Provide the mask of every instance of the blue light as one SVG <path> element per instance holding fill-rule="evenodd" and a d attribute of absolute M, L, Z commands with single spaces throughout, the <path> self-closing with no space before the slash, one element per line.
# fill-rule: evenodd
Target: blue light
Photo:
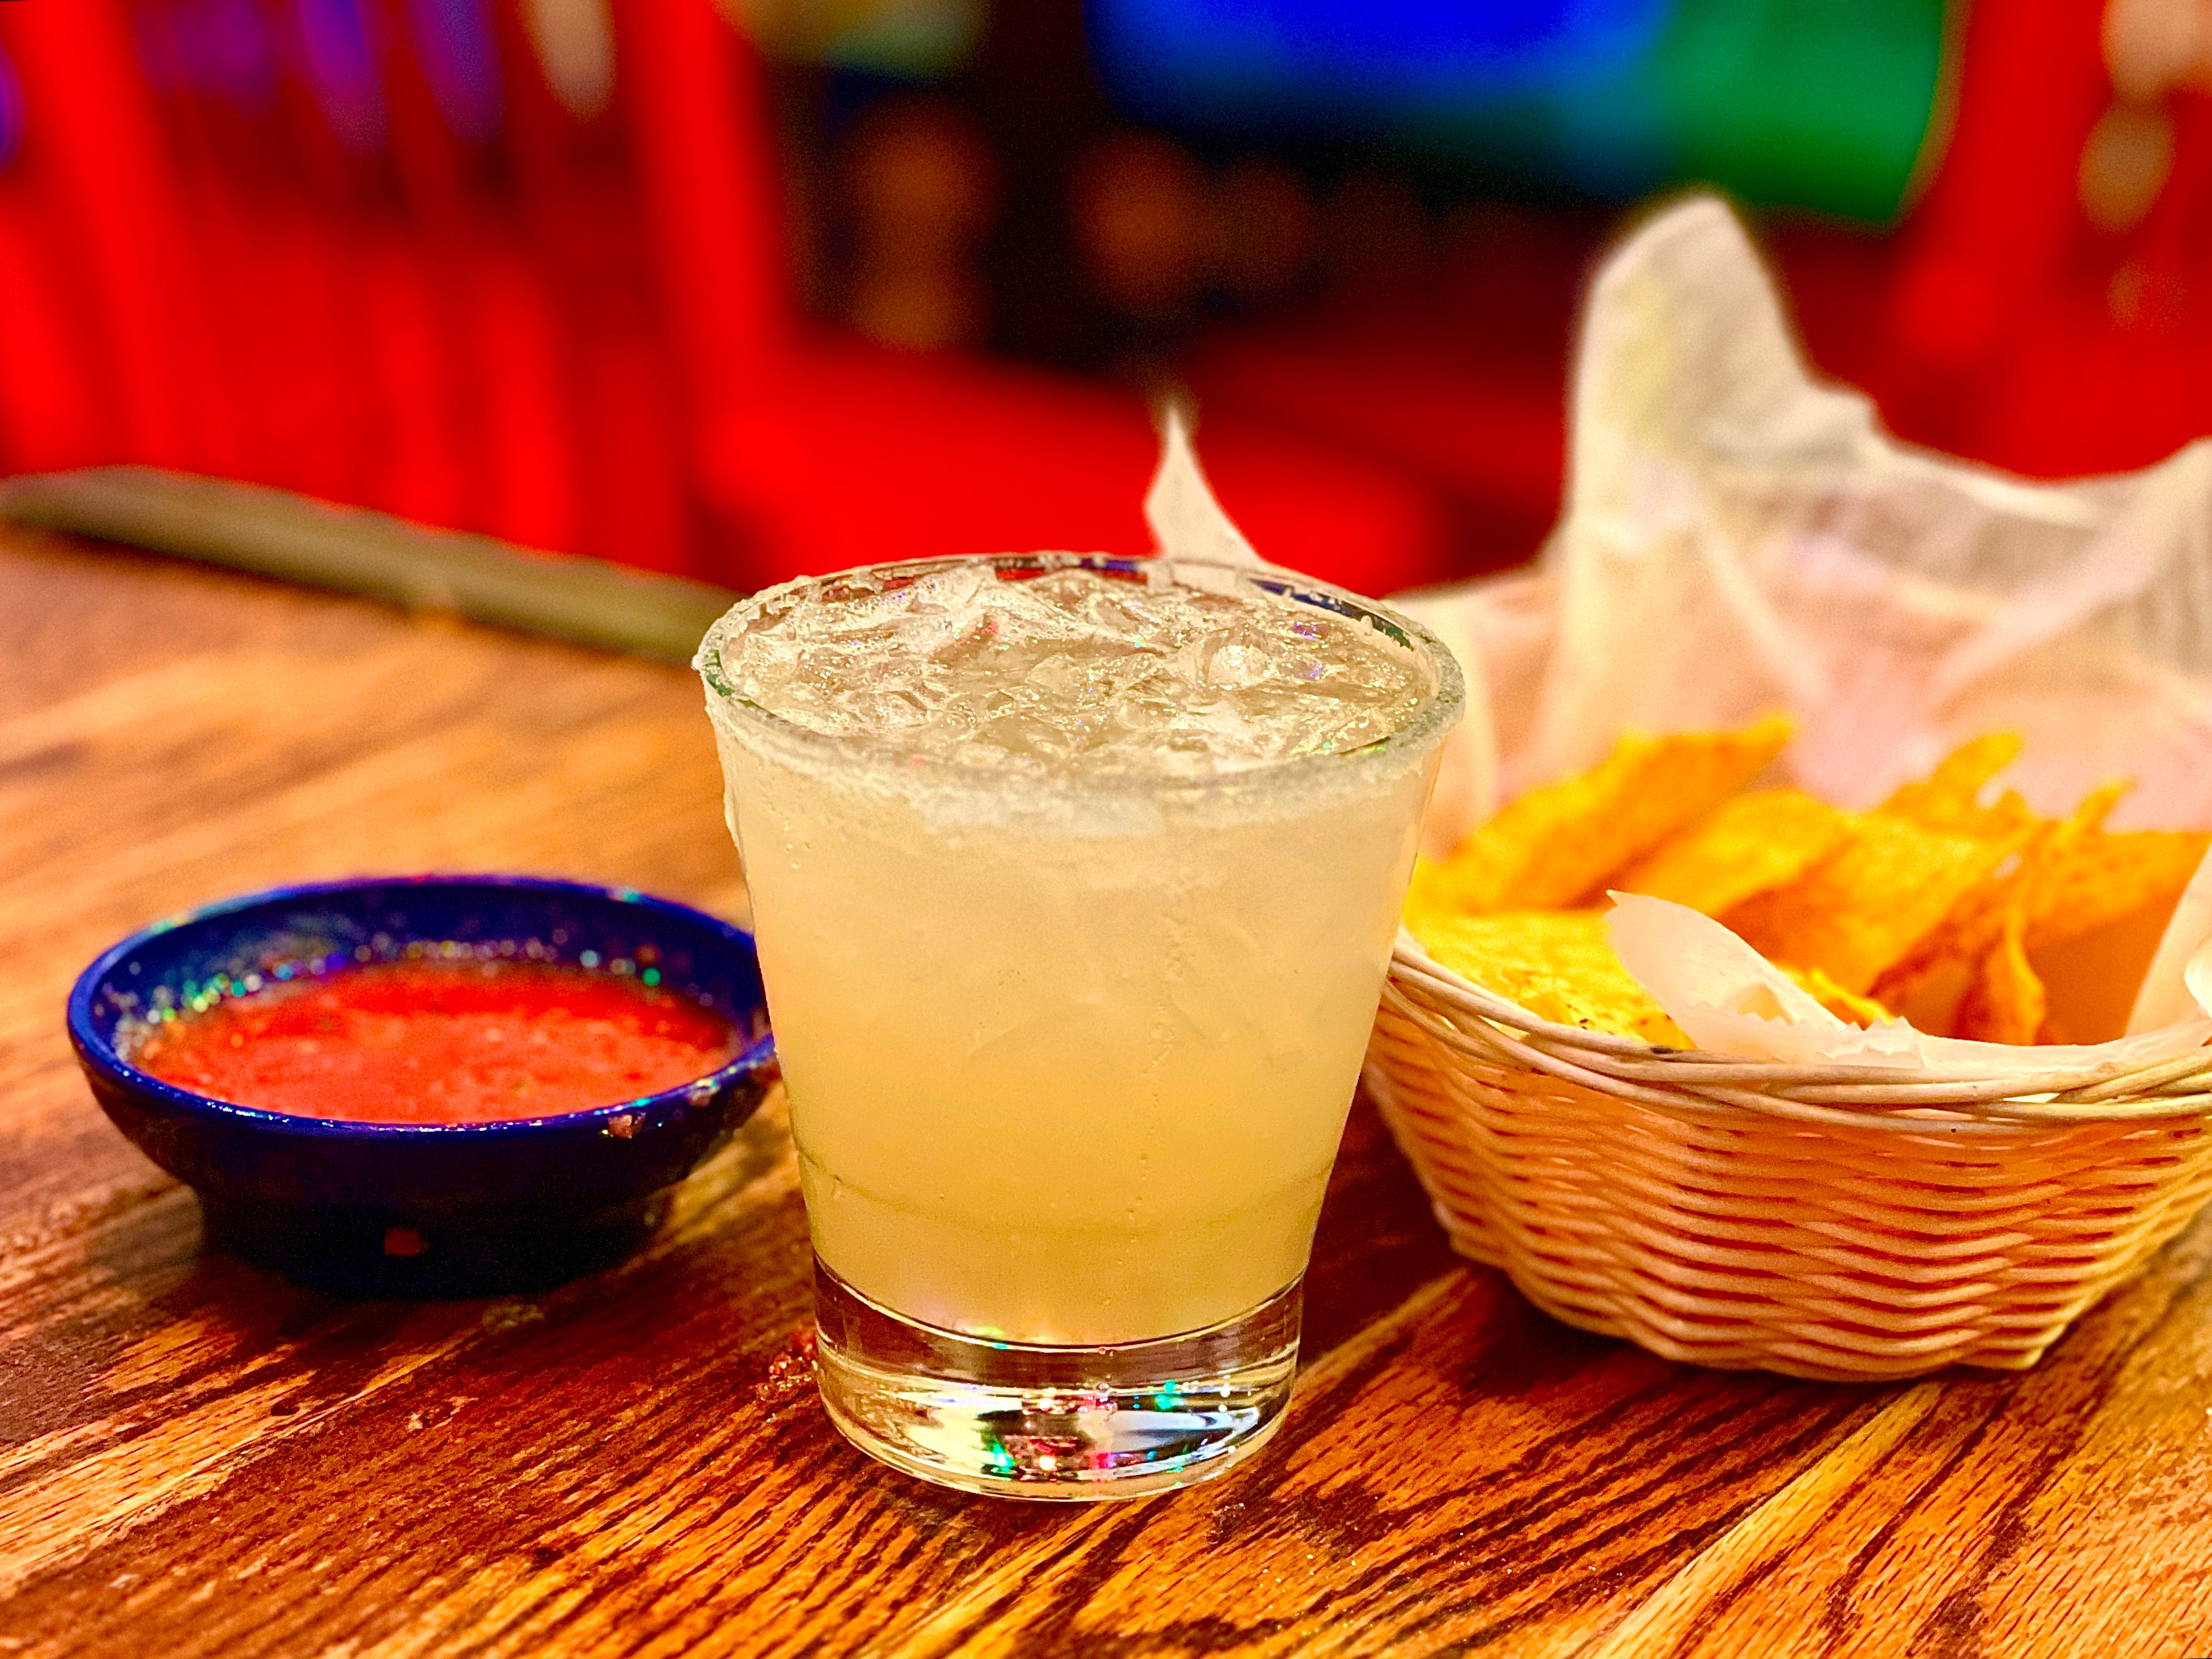
<path fill-rule="evenodd" d="M 1617 74 L 1649 50 L 1673 9 L 1666 0 L 1092 0 L 1092 28 L 1110 78 L 1125 86 L 1154 79 L 1254 94 L 1419 103 L 1543 90 Z"/>

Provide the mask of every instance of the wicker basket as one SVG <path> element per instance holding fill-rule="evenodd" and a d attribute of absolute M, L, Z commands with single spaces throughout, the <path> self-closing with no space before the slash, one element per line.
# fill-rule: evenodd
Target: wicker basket
<path fill-rule="evenodd" d="M 2109 1064 L 2007 1079 L 1775 1064 L 1650 1048 L 1634 1040 L 1549 1024 L 1433 963 L 1401 939 L 1370 1050 L 1367 1081 L 1460 1253 L 1504 1269 L 1529 1300 L 1559 1319 L 1689 1363 L 1827 1380 L 1897 1379 L 1958 1364 L 2014 1370 L 2031 1365 L 2075 1318 L 2136 1269 L 2212 1195 L 2212 1048 L 2132 1074 Z"/>

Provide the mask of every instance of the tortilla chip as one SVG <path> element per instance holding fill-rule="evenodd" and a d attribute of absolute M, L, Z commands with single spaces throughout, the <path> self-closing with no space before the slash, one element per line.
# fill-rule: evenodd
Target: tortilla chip
<path fill-rule="evenodd" d="M 2064 942 L 2114 921 L 2163 898 L 2178 895 L 2189 883 L 2212 842 L 2212 836 L 2195 832 L 2157 831 L 2108 832 L 2092 827 L 2060 840 L 2040 861 L 2028 890 L 2025 946 L 2031 950 Z"/>
<path fill-rule="evenodd" d="M 2014 850 L 2004 843 L 1929 830 L 1879 811 L 1852 817 L 1853 837 L 1844 848 L 1794 882 L 1740 904 L 1720 920 L 1769 960 L 1820 969 L 1846 991 L 1862 994 L 1933 929 Z"/>
<path fill-rule="evenodd" d="M 1900 786 L 1878 810 L 1930 829 L 1947 832 L 2000 837 L 2021 831 L 2035 823 L 2035 816 L 2018 793 L 2008 791 L 1986 808 L 1978 803 L 1983 787 L 2016 758 L 2023 744 L 2019 732 L 2001 731 L 1974 738 L 1951 752 L 1928 777 Z"/>
<path fill-rule="evenodd" d="M 2174 915 L 2179 893 L 2164 896 L 2119 919 L 2042 948 L 2029 945 L 2029 960 L 2045 985 L 2047 1000 L 2046 1020 L 2039 1043 L 2063 1040 L 2093 1044 L 2124 1036 L 2147 970 Z M 2062 1040 L 2050 1034 L 2061 1028 L 2069 1035 Z"/>
<path fill-rule="evenodd" d="M 1778 789 L 1755 792 L 1725 801 L 1693 825 L 1661 844 L 1607 884 L 1613 889 L 1667 899 L 1715 918 L 1757 895 L 1793 881 L 1851 838 L 1851 821 L 1838 809 L 1800 790 Z"/>
<path fill-rule="evenodd" d="M 1420 937 L 1430 925 L 1468 914 L 1449 896 L 1443 876 L 1443 864 L 1417 856 L 1401 914 L 1405 927 Z"/>
<path fill-rule="evenodd" d="M 2039 919 L 2045 906 L 2045 895 L 2087 920 L 2081 932 L 2147 902 L 2145 893 L 2136 890 L 2133 902 L 2117 910 L 2096 908 L 2099 884 L 2094 859 L 2082 857 L 2083 848 L 2101 836 L 2100 825 L 2131 784 L 2116 781 L 2093 792 L 2063 820 L 2034 820 L 2018 844 L 2019 858 L 2010 869 L 1964 896 L 1942 924 L 1885 972 L 1872 989 L 1891 1006 L 1911 1005 L 1916 1024 L 1928 1017 L 1927 986 L 1947 976 L 1961 984 L 1997 945 L 2013 910 L 2022 912 L 2030 948 L 2069 936 L 2064 930 L 2039 931 Z M 2185 872 L 2172 890 L 2177 892 L 2189 878 Z M 2124 896 L 2117 884 L 2109 898 Z M 1947 975 L 1946 969 L 1955 966 L 1966 971 Z"/>
<path fill-rule="evenodd" d="M 1819 969 L 1802 969 L 1776 964 L 1827 1011 L 1847 1022 L 1865 1029 L 1891 1022 L 1897 1017 L 1877 1000 L 1846 990 Z"/>
<path fill-rule="evenodd" d="M 1905 982 L 1901 995 L 1889 972 L 1879 977 L 1869 994 L 1917 1030 L 1933 1036 L 1952 1036 L 1959 1004 L 1979 972 L 1978 960 L 1954 960 L 1945 957 Z"/>
<path fill-rule="evenodd" d="M 1976 979 L 1960 1005 L 1954 1034 L 1962 1038 L 2021 1046 L 2034 1045 L 2047 1020 L 2047 998 L 2043 982 L 2027 960 L 2024 945 L 2027 918 L 2017 905 L 2008 912 L 1996 945 L 1984 956 Z"/>
<path fill-rule="evenodd" d="M 1525 793 L 1468 836 L 1445 862 L 1432 866 L 1422 889 L 1421 908 L 1474 912 L 1570 906 L 1598 890 L 1604 879 L 1736 792 L 1772 761 L 1791 733 L 1791 723 L 1778 715 L 1739 732 L 1626 737 L 1595 770 Z"/>
<path fill-rule="evenodd" d="M 1506 996 L 1537 1017 L 1554 1023 L 1635 1037 L 1658 1046 L 1691 1048 L 1688 1039 L 1620 963 L 1610 943 L 1603 915 L 1596 911 L 1517 912 L 1432 919 L 1413 931 L 1433 959 L 1476 983 Z"/>

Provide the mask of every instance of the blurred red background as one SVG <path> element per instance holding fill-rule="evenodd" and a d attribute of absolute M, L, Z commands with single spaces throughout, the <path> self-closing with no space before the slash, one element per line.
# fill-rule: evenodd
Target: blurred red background
<path fill-rule="evenodd" d="M 1225 503 L 1268 557 L 1376 592 L 1480 572 L 1529 556 L 1558 507 L 1572 321 L 1588 268 L 1628 208 L 1571 183 L 1452 170 L 1379 144 L 1187 132 L 1133 120 L 1103 94 L 1075 0 L 941 6 L 960 42 L 930 71 L 856 70 L 808 46 L 806 6 L 678 0 L 21 0 L 0 8 L 0 466 L 22 472 L 128 460 L 247 479 L 542 546 L 748 586 L 878 557 L 1015 547 L 1145 548 L 1138 504 L 1153 456 L 1151 400 L 1177 390 L 1195 402 L 1201 455 Z M 2135 468 L 2212 428 L 2212 332 L 2195 289 L 2212 264 L 2212 9 L 2201 0 L 2006 0 L 1954 27 L 1913 188 L 1895 225 L 1863 224 L 1771 204 L 1757 216 L 1818 367 L 1866 389 L 1901 436 L 2038 477 Z"/>

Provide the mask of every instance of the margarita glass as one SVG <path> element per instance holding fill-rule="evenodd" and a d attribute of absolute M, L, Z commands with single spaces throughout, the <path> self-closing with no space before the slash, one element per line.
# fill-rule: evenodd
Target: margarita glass
<path fill-rule="evenodd" d="M 1364 600 L 1289 574 L 1176 561 L 1037 555 L 901 563 L 789 584 L 740 604 L 710 630 L 698 656 L 726 783 L 726 814 L 744 859 L 816 1257 L 819 1387 L 834 1421 L 865 1450 L 915 1474 L 974 1491 L 1078 1498 L 1157 1491 L 1214 1474 L 1271 1432 L 1286 1401 L 1296 1360 L 1301 1275 L 1383 978 L 1439 746 L 1462 707 L 1458 666 L 1425 630 Z M 1059 594 L 1067 623 L 1033 606 L 1044 641 L 1022 639 L 1030 582 Z M 878 670 L 836 643 L 860 636 L 923 664 Z M 769 635 L 818 623 L 837 649 Z"/>

